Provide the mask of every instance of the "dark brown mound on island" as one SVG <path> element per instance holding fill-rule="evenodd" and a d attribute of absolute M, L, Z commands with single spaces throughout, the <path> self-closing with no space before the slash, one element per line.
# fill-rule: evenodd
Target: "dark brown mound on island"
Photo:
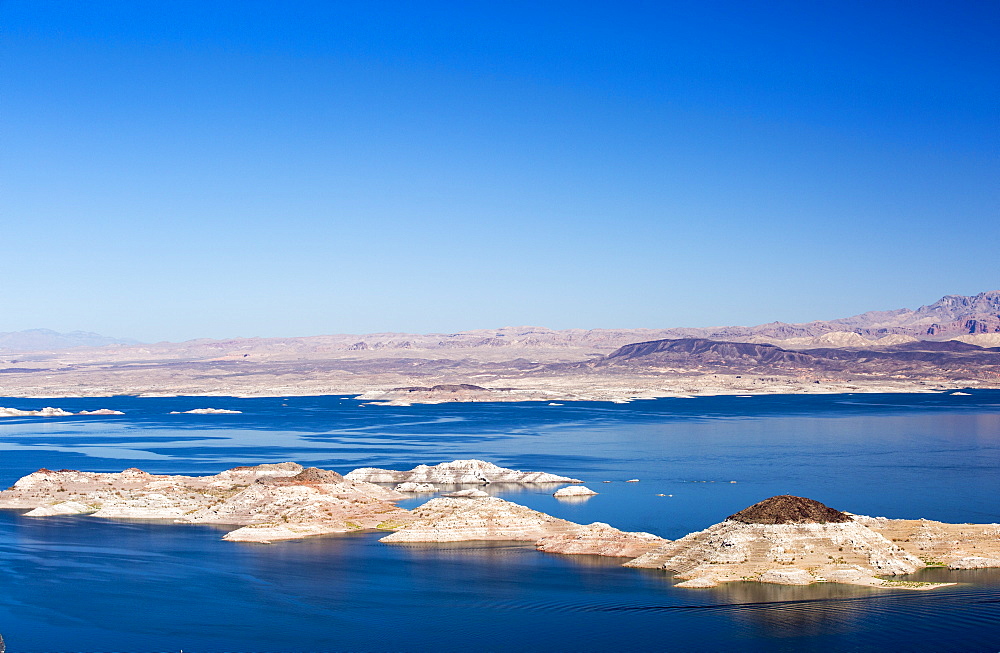
<path fill-rule="evenodd" d="M 811 499 L 789 495 L 781 495 L 766 499 L 728 517 L 728 520 L 751 524 L 821 523 L 839 523 L 851 521 L 851 516 Z"/>

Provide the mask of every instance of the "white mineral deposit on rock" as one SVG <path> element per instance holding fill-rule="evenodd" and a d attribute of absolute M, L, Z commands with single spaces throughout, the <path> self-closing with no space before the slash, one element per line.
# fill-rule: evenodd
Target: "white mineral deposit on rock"
<path fill-rule="evenodd" d="M 652 534 L 643 532 L 625 532 L 604 523 L 596 522 L 589 525 L 577 527 L 565 532 L 544 537 L 536 541 L 536 548 L 543 552 L 576 555 L 595 555 L 634 558 L 657 548 L 668 541 Z"/>
<path fill-rule="evenodd" d="M 95 517 L 150 519 L 238 526 L 223 538 L 230 541 L 263 542 L 374 529 L 396 532 L 381 539 L 385 542 L 451 542 L 489 540 L 533 542 L 539 550 L 550 553 L 631 557 L 625 566 L 673 571 L 680 587 L 711 587 L 726 582 L 747 580 L 790 585 L 831 582 L 905 589 L 930 589 L 947 584 L 888 580 L 881 577 L 907 574 L 929 565 L 971 570 L 1000 566 L 1000 524 L 950 524 L 927 520 L 906 520 L 848 514 L 809 499 L 785 495 L 767 499 L 735 514 L 720 523 L 670 543 L 650 533 L 628 533 L 599 522 L 583 526 L 468 488 L 451 497 L 433 499 L 410 512 L 393 504 L 409 495 L 366 481 L 345 477 L 335 472 L 287 462 L 234 468 L 211 476 L 154 475 L 134 468 L 117 473 L 39 470 L 18 480 L 12 487 L 0 493 L 0 508 L 27 510 L 30 517 L 91 514 Z M 512 472 L 480 461 L 458 461 L 443 466 L 447 478 L 462 478 L 471 469 L 495 473 L 502 478 L 523 477 L 537 478 L 541 473 Z M 423 466 L 416 469 L 424 475 L 441 470 Z M 588 489 L 574 486 L 575 494 Z"/>
<path fill-rule="evenodd" d="M 569 486 L 557 490 L 553 495 L 555 498 L 588 497 L 599 494 L 598 493 L 584 486 Z"/>
<path fill-rule="evenodd" d="M 163 519 L 193 523 L 212 523 L 254 527 L 248 531 L 241 528 L 226 535 L 229 540 L 269 540 L 383 527 L 387 523 L 394 527 L 406 520 L 410 514 L 391 503 L 407 496 L 377 485 L 358 481 L 348 481 L 335 472 L 313 468 L 306 469 L 294 462 L 233 468 L 216 475 L 199 477 L 149 474 L 137 469 L 129 469 L 119 473 L 39 470 L 20 479 L 10 488 L 0 493 L 0 508 L 31 509 L 29 515 L 38 517 L 89 512 L 96 517 L 142 519 Z M 269 529 L 266 539 L 259 536 Z"/>
<path fill-rule="evenodd" d="M 412 510 L 414 520 L 403 528 L 379 540 L 388 543 L 417 542 L 445 542 L 491 540 L 535 542 L 543 537 L 570 530 L 578 525 L 496 497 L 485 497 L 474 500 L 459 498 L 436 498 Z"/>
<path fill-rule="evenodd" d="M 979 556 L 968 556 L 953 561 L 948 564 L 949 569 L 974 569 L 1000 567 L 1000 558 L 990 558 Z"/>
<path fill-rule="evenodd" d="M 394 488 L 395 491 L 405 493 L 433 493 L 437 492 L 437 488 L 434 485 L 427 483 L 405 482 L 397 484 Z"/>
<path fill-rule="evenodd" d="M 473 459 L 448 462 L 432 466 L 420 465 L 409 471 L 400 471 L 376 468 L 361 468 L 353 470 L 344 477 L 350 480 L 360 480 L 376 483 L 392 483 L 415 482 L 446 484 L 470 484 L 507 483 L 530 484 L 557 483 L 579 483 L 579 480 L 542 472 L 523 472 L 500 467 L 492 463 L 480 460 Z"/>
<path fill-rule="evenodd" d="M 74 414 L 59 408 L 47 407 L 37 410 L 21 410 L 13 408 L 8 408 L 0 407 L 0 417 L 10 417 L 33 416 L 51 417 L 68 416 Z"/>
<path fill-rule="evenodd" d="M 658 568 L 675 572 L 683 587 L 706 587 L 725 582 L 748 580 L 781 584 L 805 584 L 821 581 L 910 589 L 928 589 L 942 585 L 937 583 L 910 583 L 895 585 L 878 577 L 912 573 L 926 565 L 920 558 L 866 524 L 878 523 L 885 529 L 893 527 L 894 520 L 876 520 L 854 516 L 834 510 L 818 502 L 800 497 L 781 496 L 771 498 L 754 505 L 705 530 L 688 535 L 626 563 L 628 567 Z"/>
<path fill-rule="evenodd" d="M 50 505 L 40 506 L 26 513 L 25 516 L 34 517 L 40 517 L 83 514 L 96 512 L 96 508 L 76 501 L 65 501 Z"/>
<path fill-rule="evenodd" d="M 491 496 L 490 494 L 482 490 L 476 489 L 466 489 L 444 494 L 442 496 L 446 497 L 461 498 L 479 498 Z"/>
<path fill-rule="evenodd" d="M 760 576 L 759 581 L 765 583 L 769 583 L 791 585 L 808 585 L 816 582 L 817 578 L 804 569 L 793 568 L 783 569 L 771 569 L 763 572 Z"/>

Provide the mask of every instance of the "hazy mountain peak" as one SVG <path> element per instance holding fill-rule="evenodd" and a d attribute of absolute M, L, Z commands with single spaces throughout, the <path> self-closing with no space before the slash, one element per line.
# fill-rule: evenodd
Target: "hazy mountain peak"
<path fill-rule="evenodd" d="M 97 347 L 115 344 L 138 344 L 136 340 L 112 338 L 91 332 L 77 331 L 62 333 L 47 329 L 29 329 L 20 331 L 8 332 L 0 332 L 0 350 L 9 351 L 36 351 L 71 348 L 76 347 Z"/>

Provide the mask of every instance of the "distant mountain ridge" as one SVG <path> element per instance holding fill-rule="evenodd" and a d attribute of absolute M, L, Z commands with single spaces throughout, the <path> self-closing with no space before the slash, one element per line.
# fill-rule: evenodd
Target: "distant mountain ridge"
<path fill-rule="evenodd" d="M 861 348 L 902 344 L 910 340 L 984 339 L 979 344 L 994 346 L 992 340 L 1000 340 L 1000 289 L 971 296 L 948 295 L 931 304 L 917 308 L 867 312 L 846 318 L 795 324 L 775 322 L 754 326 L 735 326 L 650 329 L 553 329 L 529 326 L 471 330 L 448 334 L 411 334 L 405 333 L 341 334 L 286 338 L 195 339 L 184 342 L 143 345 L 134 340 L 118 339 L 87 332 L 58 333 L 47 329 L 0 333 L 0 351 L 13 352 L 43 351 L 81 347 L 127 346 L 136 358 L 152 354 L 175 357 L 230 356 L 267 352 L 274 355 L 310 355 L 338 352 L 358 352 L 358 355 L 388 357 L 407 351 L 473 349 L 480 351 L 506 349 L 571 349 L 607 352 L 632 343 L 671 339 L 701 339 L 730 342 L 768 343 L 795 350 L 819 347 Z"/>
<path fill-rule="evenodd" d="M 832 320 L 793 324 L 778 322 L 749 327 L 734 326 L 687 329 L 671 329 L 675 337 L 698 337 L 719 340 L 760 337 L 783 339 L 817 337 L 828 333 L 849 332 L 871 339 L 877 339 L 891 335 L 911 336 L 920 339 L 946 339 L 959 336 L 1000 333 L 1000 289 L 971 296 L 948 295 L 929 305 L 922 306 L 916 310 L 904 309 L 885 311 L 871 311 L 849 317 Z"/>
<path fill-rule="evenodd" d="M 98 347 L 115 344 L 137 344 L 135 340 L 113 338 L 90 332 L 78 331 L 62 333 L 47 329 L 30 329 L 13 332 L 0 332 L 0 350 L 13 352 L 24 351 L 35 351 L 65 349 L 77 347 Z"/>

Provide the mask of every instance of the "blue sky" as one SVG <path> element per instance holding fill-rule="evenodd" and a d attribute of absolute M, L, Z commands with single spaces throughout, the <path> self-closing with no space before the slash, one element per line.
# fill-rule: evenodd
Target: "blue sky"
<path fill-rule="evenodd" d="M 390 331 L 430 332 L 529 324 L 558 328 L 702 326 L 836 318 L 868 310 L 918 306 L 942 295 L 1000 289 L 1000 128 L 1000 4 L 993 2 L 231 2 L 148 2 L 4 0 L 0 5 L 2 251 L 0 265 L 0 332 L 39 327 L 88 330 L 145 340 Z"/>

